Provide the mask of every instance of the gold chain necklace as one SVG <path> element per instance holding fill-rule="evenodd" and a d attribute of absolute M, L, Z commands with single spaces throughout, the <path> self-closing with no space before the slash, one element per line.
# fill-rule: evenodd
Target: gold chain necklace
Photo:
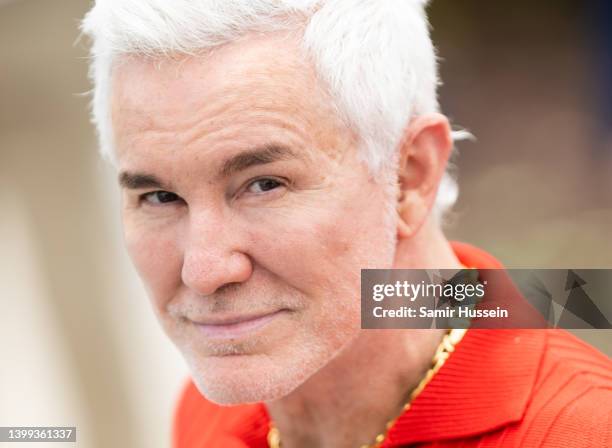
<path fill-rule="evenodd" d="M 410 409 L 412 402 L 424 389 L 431 380 L 444 364 L 454 350 L 456 345 L 459 343 L 467 331 L 466 329 L 453 329 L 445 334 L 441 342 L 438 346 L 432 359 L 431 366 L 419 383 L 411 392 L 407 403 L 403 407 L 400 415 Z M 395 423 L 399 417 L 399 415 L 386 423 L 385 432 L 378 434 L 372 444 L 364 444 L 359 448 L 376 448 L 380 447 L 386 438 L 388 431 Z M 267 437 L 268 444 L 270 448 L 282 448 L 280 433 L 272 421 L 270 427 Z"/>

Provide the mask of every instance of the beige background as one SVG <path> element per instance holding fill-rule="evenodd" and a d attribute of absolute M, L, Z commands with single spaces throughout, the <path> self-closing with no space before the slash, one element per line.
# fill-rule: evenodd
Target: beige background
<path fill-rule="evenodd" d="M 96 157 L 94 135 L 87 116 L 86 52 L 83 44 L 76 44 L 78 22 L 89 2 L 73 0 L 0 0 L 0 351 L 0 425 L 78 425 L 78 447 L 168 447 L 172 406 L 186 373 L 181 359 L 157 326 L 139 282 L 122 248 L 118 211 L 118 195 L 113 172 Z M 477 134 L 478 142 L 462 144 L 458 163 L 462 193 L 449 233 L 451 237 L 479 245 L 513 267 L 612 267 L 612 208 L 609 157 L 612 139 L 595 138 L 596 111 L 590 99 L 594 96 L 591 72 L 594 63 L 579 17 L 566 8 L 544 8 L 528 19 L 529 14 L 501 14 L 496 9 L 482 10 L 477 2 L 437 2 L 432 12 L 435 39 L 441 50 L 443 76 L 442 105 L 453 120 Z M 611 332 L 580 332 L 608 354 L 612 353 Z"/>

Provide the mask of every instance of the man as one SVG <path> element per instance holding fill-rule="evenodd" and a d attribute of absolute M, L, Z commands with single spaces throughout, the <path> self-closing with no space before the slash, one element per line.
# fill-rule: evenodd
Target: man
<path fill-rule="evenodd" d="M 399 446 L 420 443 L 439 446 L 604 446 L 610 435 L 609 407 L 596 405 L 612 398 L 609 360 L 564 333 L 537 331 L 474 331 L 446 336 L 443 330 L 360 330 L 360 270 L 366 268 L 425 268 L 500 267 L 490 256 L 469 246 L 449 243 L 440 229 L 441 214 L 454 200 L 457 190 L 445 171 L 453 143 L 448 120 L 438 112 L 436 63 L 424 13 L 424 1 L 205 1 L 99 0 L 84 20 L 83 30 L 93 38 L 94 115 L 104 154 L 116 164 L 123 189 L 123 216 L 126 244 L 164 330 L 183 354 L 193 375 L 177 409 L 175 447 L 236 447 L 253 446 L 314 447 Z"/>

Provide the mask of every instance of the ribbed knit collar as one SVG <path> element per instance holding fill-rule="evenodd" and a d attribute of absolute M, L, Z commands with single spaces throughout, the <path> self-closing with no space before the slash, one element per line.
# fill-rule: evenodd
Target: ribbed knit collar
<path fill-rule="evenodd" d="M 420 442 L 476 436 L 521 420 L 532 393 L 544 344 L 545 332 L 540 330 L 469 330 L 447 362 L 412 404 L 411 408 L 403 414 L 389 432 L 385 447 L 395 447 Z"/>
<path fill-rule="evenodd" d="M 545 330 L 473 330 L 468 331 L 444 366 L 415 400 L 410 409 L 401 416 L 390 430 L 384 447 L 395 447 L 420 442 L 476 436 L 521 420 L 532 393 L 545 341 Z M 499 269 L 504 267 L 494 257 L 479 249 L 463 243 L 452 243 L 453 249 L 462 265 L 483 269 Z"/>

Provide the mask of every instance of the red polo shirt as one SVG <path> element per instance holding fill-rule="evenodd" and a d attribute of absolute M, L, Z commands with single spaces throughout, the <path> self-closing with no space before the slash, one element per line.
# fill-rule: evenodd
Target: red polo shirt
<path fill-rule="evenodd" d="M 412 404 L 411 408 L 398 418 L 382 446 L 386 448 L 407 446 L 432 447 L 612 447 L 612 363 L 608 357 L 564 331 L 558 330 L 480 330 L 469 330 L 446 363 Z M 211 403 L 201 396 L 190 381 L 183 393 L 176 413 L 173 438 L 173 448 L 244 448 L 249 447 L 266 448 L 269 417 L 263 404 L 223 407 Z M 466 244 L 454 243 L 453 248 L 463 265 L 481 268 L 502 268 L 501 264 L 488 254 Z"/>

